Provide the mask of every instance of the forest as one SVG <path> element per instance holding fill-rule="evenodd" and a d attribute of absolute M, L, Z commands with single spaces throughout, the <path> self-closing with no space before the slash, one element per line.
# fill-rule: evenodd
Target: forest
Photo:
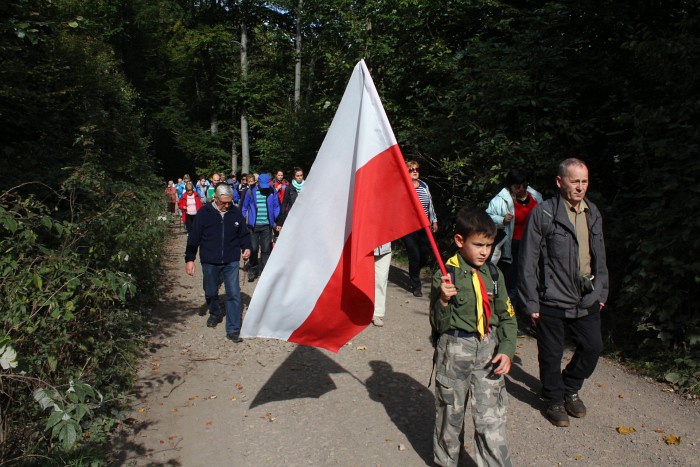
<path fill-rule="evenodd" d="M 612 290 L 604 319 L 607 352 L 682 392 L 697 393 L 700 376 L 700 315 L 692 305 L 700 300 L 700 222 L 694 214 L 700 207 L 700 3 L 681 0 L 581 1 L 419 0 L 9 0 L 0 4 L 0 307 L 3 318 L 0 355 L 0 463 L 76 465 L 97 458 L 126 405 L 152 302 L 162 282 L 160 263 L 166 239 L 163 190 L 166 181 L 187 173 L 207 176 L 213 171 L 235 173 L 311 167 L 356 62 L 366 60 L 405 158 L 420 161 L 441 219 L 441 246 L 448 253 L 451 217 L 465 202 L 485 206 L 512 167 L 527 167 L 531 184 L 546 196 L 554 194 L 557 163 L 571 155 L 585 160 L 590 168 L 590 197 L 602 209 Z"/>

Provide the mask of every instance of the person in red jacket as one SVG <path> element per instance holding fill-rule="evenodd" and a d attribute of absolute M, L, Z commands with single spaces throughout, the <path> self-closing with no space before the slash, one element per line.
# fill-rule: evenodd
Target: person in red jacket
<path fill-rule="evenodd" d="M 179 201 L 178 206 L 182 213 L 182 221 L 185 225 L 188 233 L 190 232 L 197 212 L 202 206 L 201 200 L 198 194 L 194 192 L 194 186 L 191 182 L 187 182 L 185 186 L 185 191 Z"/>
<path fill-rule="evenodd" d="M 275 175 L 275 179 L 272 184 L 271 184 L 277 194 L 279 200 L 280 206 L 284 198 L 285 192 L 290 182 L 284 179 L 284 174 L 282 170 L 277 170 Z"/>

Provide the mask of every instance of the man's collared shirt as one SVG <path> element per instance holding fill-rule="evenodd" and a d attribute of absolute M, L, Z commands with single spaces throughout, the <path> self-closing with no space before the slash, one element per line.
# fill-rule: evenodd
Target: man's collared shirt
<path fill-rule="evenodd" d="M 589 276 L 591 273 L 591 261 L 590 250 L 589 231 L 586 212 L 590 210 L 584 199 L 580 201 L 577 210 L 566 200 L 564 200 L 567 210 L 568 217 L 574 228 L 579 248 L 579 272 L 581 276 Z"/>

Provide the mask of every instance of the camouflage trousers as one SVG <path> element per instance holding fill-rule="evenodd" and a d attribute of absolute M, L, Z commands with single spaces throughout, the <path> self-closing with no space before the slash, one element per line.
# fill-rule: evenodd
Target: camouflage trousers
<path fill-rule="evenodd" d="M 468 401 L 471 397 L 476 459 L 477 466 L 512 466 L 508 448 L 506 442 L 506 409 L 508 402 L 504 376 L 494 376 L 491 362 L 497 346 L 497 339 L 493 331 L 489 337 L 483 341 L 477 337 L 464 338 L 443 334 L 438 341 L 436 368 L 436 421 L 433 441 L 435 463 L 444 466 L 454 466 L 458 464 L 461 446 L 459 437 L 464 425 L 464 417 Z"/>

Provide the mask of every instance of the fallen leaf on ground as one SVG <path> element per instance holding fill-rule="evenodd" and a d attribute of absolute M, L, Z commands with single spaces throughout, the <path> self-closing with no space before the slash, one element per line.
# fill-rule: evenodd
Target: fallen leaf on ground
<path fill-rule="evenodd" d="M 619 394 L 618 397 L 622 399 L 624 399 L 625 395 L 624 397 L 624 394 Z"/>
<path fill-rule="evenodd" d="M 584 456 L 579 455 L 575 456 L 575 460 L 577 460 L 578 461 L 583 459 L 583 457 Z"/>
<path fill-rule="evenodd" d="M 604 388 L 605 386 L 605 384 L 601 383 L 599 384 L 598 385 L 599 388 Z"/>
<path fill-rule="evenodd" d="M 213 424 L 213 422 L 212 421 L 208 421 L 206 424 L 206 426 L 212 426 Z"/>
<path fill-rule="evenodd" d="M 164 440 L 160 440 L 159 442 L 160 444 L 164 444 L 166 442 Z"/>
<path fill-rule="evenodd" d="M 266 419 L 270 422 L 274 421 L 277 418 L 272 416 L 272 413 L 266 413 L 265 415 L 258 417 L 262 419 Z"/>
<path fill-rule="evenodd" d="M 235 387 L 240 391 L 244 390 L 243 389 L 243 386 L 239 383 L 236 383 Z"/>
<path fill-rule="evenodd" d="M 415 350 L 418 352 L 423 351 L 421 350 L 423 349 L 419 348 Z"/>
<path fill-rule="evenodd" d="M 217 397 L 217 395 L 211 395 L 207 398 L 210 399 L 216 399 Z"/>
<path fill-rule="evenodd" d="M 234 396 L 233 396 L 229 398 L 231 399 L 229 400 L 234 401 L 238 399 Z"/>
<path fill-rule="evenodd" d="M 173 412 L 173 413 L 178 411 L 178 410 L 177 408 L 173 408 L 172 407 L 171 412 Z"/>
<path fill-rule="evenodd" d="M 657 430 L 653 430 L 657 433 L 665 433 L 665 430 L 659 429 L 655 429 Z"/>
<path fill-rule="evenodd" d="M 359 346 L 355 349 L 358 350 L 367 350 L 367 347 L 365 346 Z"/>
<path fill-rule="evenodd" d="M 385 439 L 386 444 L 387 443 L 389 443 L 393 442 L 392 439 L 389 438 Z"/>
<path fill-rule="evenodd" d="M 194 395 L 196 396 L 191 396 L 187 399 L 190 400 L 196 400 L 198 396 Z"/>
<path fill-rule="evenodd" d="M 173 435 L 174 436 L 168 436 L 168 440 L 173 440 L 177 438 L 177 437 Z"/>
<path fill-rule="evenodd" d="M 681 441 L 681 438 L 675 435 L 671 434 L 671 435 L 666 436 L 665 435 L 664 440 L 667 445 L 679 445 Z"/>
<path fill-rule="evenodd" d="M 140 413 L 144 413 L 146 409 L 144 408 L 142 408 L 137 411 Z"/>
<path fill-rule="evenodd" d="M 621 426 L 616 428 L 617 432 L 623 435 L 631 434 L 636 432 L 636 430 L 634 427 L 630 426 L 630 427 Z"/>
<path fill-rule="evenodd" d="M 182 349 L 180 352 L 181 355 L 186 355 L 189 351 L 189 349 L 185 348 L 186 349 Z"/>

